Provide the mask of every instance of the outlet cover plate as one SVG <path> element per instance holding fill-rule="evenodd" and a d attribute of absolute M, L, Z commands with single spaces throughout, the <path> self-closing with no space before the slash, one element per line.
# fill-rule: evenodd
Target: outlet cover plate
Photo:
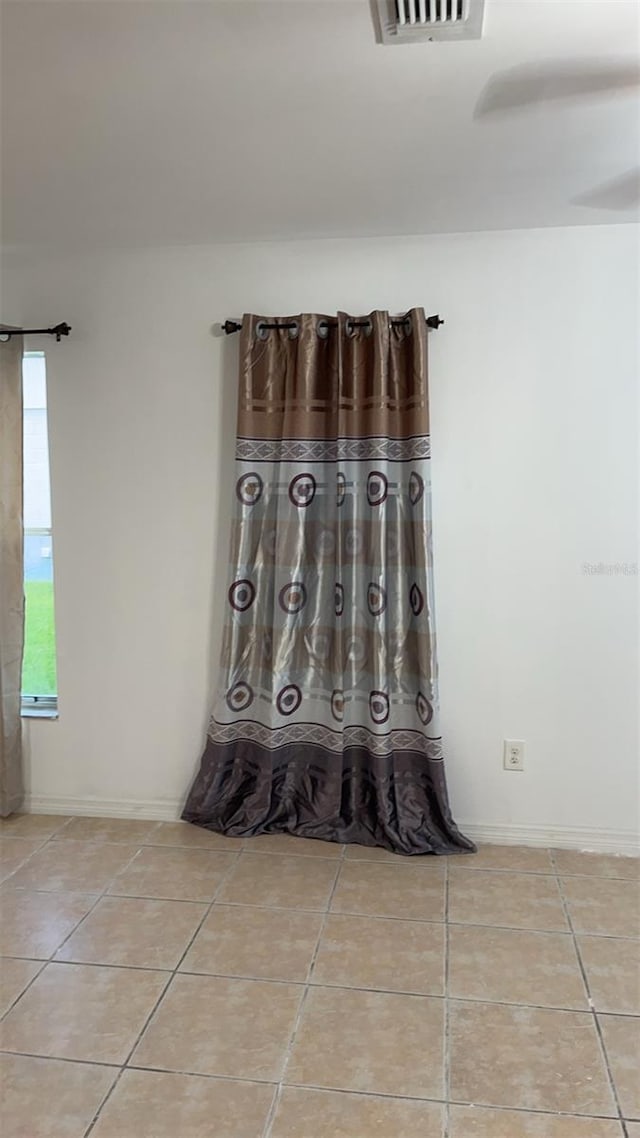
<path fill-rule="evenodd" d="M 524 771 L 524 756 L 525 744 L 523 740 L 504 739 L 503 764 L 505 770 L 512 771 Z"/>

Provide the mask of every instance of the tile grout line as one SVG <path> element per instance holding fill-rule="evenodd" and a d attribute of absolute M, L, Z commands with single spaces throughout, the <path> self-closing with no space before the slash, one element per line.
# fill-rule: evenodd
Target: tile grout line
<path fill-rule="evenodd" d="M 141 848 L 149 843 L 148 837 L 155 833 L 163 823 L 161 821 L 138 819 L 108 819 L 93 817 L 73 817 L 59 830 L 55 831 L 48 840 L 52 842 L 71 842 L 75 841 L 88 842 L 95 844 L 120 845 L 137 845 Z M 97 837 L 73 838 L 65 837 L 65 830 L 69 828 L 74 821 L 90 821 L 97 822 L 107 820 L 112 822 L 119 821 L 136 821 L 149 827 L 148 836 L 140 840 L 123 838 L 119 839 L 114 839 Z"/>
<path fill-rule="evenodd" d="M 445 1001 L 445 995 L 430 992 L 393 988 L 375 988 L 353 985 L 308 981 L 286 980 L 218 972 L 195 972 L 183 970 L 178 974 L 204 978 L 208 977 L 234 980 L 253 981 L 269 984 L 319 989 L 324 988 L 332 991 L 361 992 L 377 995 L 391 995 L 408 996 L 414 999 Z M 528 1004 L 468 997 L 450 997 L 450 1002 L 459 1003 L 489 1005 L 497 1007 L 518 1008 L 529 1010 L 553 1011 L 588 1016 L 591 1010 L 587 1007 L 569 1007 L 547 1004 Z M 619 1018 L 626 1018 L 633 1020 L 639 1018 L 633 1013 L 606 1013 L 614 1014 Z M 96 965 L 86 967 L 115 967 L 127 970 L 130 966 Z M 144 968 L 138 967 L 142 971 L 170 971 L 166 970 Z"/>
<path fill-rule="evenodd" d="M 324 1086 L 308 1083 L 289 1083 L 288 1087 L 305 1090 L 316 1090 L 333 1094 L 341 1094 L 362 1097 L 372 1097 L 421 1103 L 433 1103 L 446 1106 L 444 1098 L 421 1098 L 397 1092 L 367 1091 Z M 127 1070 L 192 1077 L 215 1082 L 230 1082 L 275 1087 L 273 1081 L 261 1078 L 248 1078 L 230 1075 L 209 1074 L 172 1068 L 154 1068 L 141 1065 L 130 1065 Z M 503 1104 L 482 1104 L 481 1109 L 520 1113 L 526 1115 L 532 1114 L 553 1118 L 564 1117 L 572 1119 L 577 1118 L 587 1120 L 620 1121 L 615 1115 L 589 1114 L 573 1111 L 555 1111 L 529 1107 L 507 1106 Z M 57 1063 L 77 1064 L 85 1066 L 95 1066 L 120 1072 L 119 1064 L 111 1064 L 96 1060 L 71 1059 L 57 1056 L 45 1056 L 29 1052 L 8 1052 L 0 1050 L 0 1054 L 4 1055 L 40 1059 Z M 450 1105 L 469 1106 L 478 1105 L 467 1100 L 452 1099 Z"/>
<path fill-rule="evenodd" d="M 167 973 L 167 980 L 145 1021 L 115 1079 L 96 1111 L 92 1120 L 84 1134 L 84 1138 L 88 1138 L 95 1126 L 103 1109 L 118 1085 L 124 1073 L 129 1067 L 130 1061 L 142 1038 L 165 997 L 178 973 L 180 966 L 209 915 L 215 903 L 218 894 L 228 877 L 239 862 L 242 850 L 239 850 L 223 873 L 214 891 L 212 899 L 206 906 L 200 921 L 173 969 Z"/>
<path fill-rule="evenodd" d="M 615 1115 L 589 1114 L 573 1111 L 559 1111 L 528 1107 L 506 1105 L 498 1103 L 480 1104 L 466 1100 L 451 1099 L 449 1105 L 456 1106 L 475 1107 L 476 1109 L 518 1113 L 528 1116 L 534 1114 L 542 1117 L 590 1120 L 594 1119 L 612 1122 L 620 1121 Z M 302 1090 L 313 1090 L 336 1094 L 397 1100 L 404 1102 L 433 1103 L 443 1106 L 447 1105 L 445 1098 L 420 1098 L 400 1092 L 366 1091 L 306 1083 L 291 1083 L 286 1086 Z M 212 1079 L 220 1076 L 207 1076 Z M 363 1138 L 359 1134 L 356 1138 Z"/>
<path fill-rule="evenodd" d="M 47 966 L 51 962 L 50 959 L 36 961 L 40 966 L 35 974 L 26 986 L 0 1016 L 0 1023 L 2 1023 L 42 973 Z M 30 959 L 28 958 L 12 958 L 15 959 Z"/>
<path fill-rule="evenodd" d="M 112 1086 L 100 1104 L 88 1128 L 84 1133 L 84 1138 L 88 1138 L 99 1119 L 100 1114 L 122 1078 L 125 1071 L 129 1069 L 131 1059 L 148 1027 L 172 984 L 178 974 L 178 970 L 215 904 L 215 900 L 231 872 L 238 864 L 242 851 L 238 850 L 231 863 L 227 866 L 214 890 L 212 899 L 208 904 L 195 930 L 174 967 L 167 974 L 167 980 L 153 1007 L 138 1034 L 129 1053 L 117 1074 Z"/>
<path fill-rule="evenodd" d="M 11 877 L 24 868 L 35 855 L 43 850 L 53 840 L 55 835 L 62 832 L 70 825 L 74 818 L 69 818 L 52 833 L 45 837 L 36 838 L 30 839 L 26 837 L 14 836 L 19 840 L 39 840 L 41 844 L 29 855 L 4 878 L 0 879 L 0 885 L 4 885 L 9 884 Z M 10 833 L 2 836 L 8 838 L 13 837 Z"/>
<path fill-rule="evenodd" d="M 333 991 L 362 992 L 377 995 L 400 995 L 422 1000 L 445 1001 L 445 995 L 436 993 L 399 988 L 378 988 L 338 983 L 293 980 L 226 972 L 209 972 L 181 969 L 176 975 L 194 977 L 259 982 L 264 984 L 316 989 L 325 988 Z M 589 1007 L 567 1007 L 556 1004 L 535 1004 L 466 996 L 450 997 L 449 1002 L 488 1005 L 507 1008 L 521 1008 L 527 1010 L 554 1011 L 587 1016 L 592 1013 Z M 132 972 L 157 972 L 172 978 L 175 970 L 151 965 L 127 965 L 81 961 L 29 961 L 44 966 L 51 963 L 77 967 Z M 632 1012 L 601 1013 L 614 1016 L 621 1019 L 637 1020 L 638 1016 Z M 2 959 L 28 960 L 29 958 L 7 958 Z M 64 1058 L 57 1055 L 50 1058 Z M 5 1053 L 23 1054 L 9 1051 Z M 119 1065 L 106 1063 L 107 1066 Z"/>
<path fill-rule="evenodd" d="M 51 839 L 49 838 L 43 838 L 40 845 L 28 855 L 4 877 L 0 877 L 0 886 L 7 884 L 13 875 L 27 866 L 30 860 L 46 846 Z M 11 840 L 26 841 L 30 839 L 20 838 Z M 0 861 L 0 874 L 2 869 L 2 865 Z"/>
<path fill-rule="evenodd" d="M 62 1063 L 85 1066 L 106 1068 L 118 1072 L 120 1068 L 118 1063 L 111 1063 L 100 1060 L 77 1058 L 55 1055 L 44 1055 L 38 1052 L 24 1051 L 12 1051 L 0 1048 L 0 1055 L 11 1057 L 24 1058 L 32 1058 L 41 1060 L 45 1062 Z"/>
<path fill-rule="evenodd" d="M 451 1061 L 450 1030 L 449 977 L 450 956 L 449 933 L 449 864 L 448 859 L 445 863 L 444 928 L 444 1008 L 443 1035 L 443 1071 L 445 1104 L 444 1109 L 444 1127 L 443 1138 L 449 1138 L 450 1130 Z"/>
<path fill-rule="evenodd" d="M 574 949 L 586 992 L 591 1016 L 598 1041 L 601 1055 L 604 1065 L 609 1086 L 613 1101 L 618 1113 L 618 1117 L 624 1138 L 628 1138 L 628 1130 L 623 1116 L 616 1085 L 611 1068 L 602 1032 L 591 993 L 586 969 L 584 965 L 571 915 L 570 906 L 564 894 L 561 876 L 556 865 L 554 851 L 550 850 L 551 861 L 556 873 L 556 881 L 564 913 L 571 933 Z"/>
<path fill-rule="evenodd" d="M 32 980 L 2 1016 L 0 1022 L 13 1010 L 35 981 L 51 963 L 56 963 L 55 958 L 59 951 L 82 925 L 106 894 L 113 880 L 121 873 L 128 869 L 140 852 L 140 846 L 131 857 L 114 875 L 105 885 L 103 890 L 96 896 L 94 902 L 81 919 L 77 922 L 69 933 L 55 949 L 48 959 L 44 961 L 43 966 Z M 121 1073 L 121 1068 L 106 1096 L 106 1098 L 119 1080 Z M 92 1122 L 91 1128 L 97 1119 L 99 1111 L 106 1100 L 104 1097 Z M 44 843 L 43 848 L 54 840 L 51 834 L 48 840 Z M 74 819 L 69 819 L 61 829 L 67 828 Z M 69 962 L 57 961 L 61 964 Z M 117 1070 L 117 1064 L 112 1067 Z M 110 1067 L 113 1065 L 101 1064 Z M 67 892 L 61 890 L 57 892 Z"/>
<path fill-rule="evenodd" d="M 499 929 L 499 930 L 571 937 L 571 931 L 566 928 L 540 928 L 535 926 L 490 924 L 475 919 L 471 921 L 449 920 L 449 926 L 468 928 L 473 927 Z M 362 910 L 334 910 L 335 915 L 386 921 L 397 921 L 431 925 L 443 925 L 445 921 L 405 916 L 400 917 L 387 914 L 366 912 Z M 299 912 L 317 915 L 323 913 L 324 909 L 260 904 L 225 900 L 216 903 L 221 906 L 286 912 Z M 210 904 L 205 901 L 156 895 L 113 893 L 104 893 L 99 895 L 122 900 L 133 899 L 137 900 L 168 901 L 184 904 Z M 36 893 L 54 896 L 59 894 L 96 895 L 96 891 L 89 889 L 47 889 L 40 887 L 20 887 L 12 887 L 14 892 L 32 894 Z M 638 944 L 638 937 L 606 934 L 585 933 L 580 935 L 591 939 L 620 941 L 625 943 Z M 3 956 L 18 959 L 38 959 L 6 952 Z M 204 851 L 205 852 L 230 853 L 233 851 Z M 338 859 L 325 859 L 333 862 L 338 865 Z M 603 881 L 612 879 L 597 878 Z M 235 857 L 241 856 L 239 850 Z M 169 850 L 177 847 L 165 847 Z M 2 884 L 8 885 L 8 880 Z"/>
<path fill-rule="evenodd" d="M 57 954 L 67 942 L 80 928 L 106 894 L 112 883 L 118 875 L 128 869 L 138 855 L 139 848 L 119 871 L 107 882 L 103 890 L 96 895 L 91 889 L 85 892 L 78 890 L 41 891 L 53 896 L 62 893 L 78 893 L 85 896 L 95 896 L 94 902 L 87 911 L 58 945 L 50 956 L 42 961 L 42 966 L 26 987 L 0 1017 L 0 1024 L 9 1015 L 50 963 L 71 963 L 64 961 L 56 961 Z M 22 889 L 26 893 L 39 892 L 35 890 Z M 44 844 L 43 848 L 52 841 L 52 836 Z M 65 826 L 70 824 L 73 819 L 69 819 Z M 21 891 L 16 888 L 15 892 Z"/>
<path fill-rule="evenodd" d="M 266 1119 L 262 1138 L 270 1138 L 277 1111 L 281 1098 L 286 1074 L 298 1031 L 302 1020 L 304 1010 L 311 987 L 311 981 L 321 942 L 330 912 L 331 906 L 343 865 L 346 860 L 347 845 L 343 843 L 341 856 L 336 859 L 336 871 L 333 883 L 328 896 L 315 946 L 307 972 L 306 982 L 299 1004 L 293 1027 L 283 1059 L 280 1078 L 277 1084 L 271 1106 Z"/>
<path fill-rule="evenodd" d="M 320 915 L 326 911 L 323 907 L 316 907 L 273 905 L 257 904 L 253 902 L 225 900 L 220 902 L 220 906 L 265 910 L 288 913 L 295 912 Z M 341 910 L 332 910 L 333 915 L 381 920 L 410 922 L 416 924 L 441 925 L 445 922 L 441 919 L 437 921 L 420 918 L 390 916 L 385 914 L 366 912 L 362 910 Z M 558 930 L 539 930 L 553 932 Z M 335 861 L 336 866 L 340 865 L 339 861 Z"/>
<path fill-rule="evenodd" d="M 107 895 L 107 891 L 118 875 L 128 869 L 136 859 L 142 848 L 140 846 L 131 857 L 114 875 L 105 885 L 103 890 L 96 896 L 94 902 L 89 909 L 63 940 L 54 950 L 50 957 L 44 962 L 43 966 L 29 984 L 0 1019 L 0 1023 L 10 1013 L 49 964 L 54 963 L 64 964 L 68 962 L 54 960 L 57 954 L 91 914 L 102 899 Z M 93 1127 L 100 1111 L 122 1074 L 122 1068 L 120 1068 L 106 1096 L 102 1101 L 86 1134 L 88 1134 Z M 52 843 L 54 835 L 50 835 L 48 840 L 42 848 Z M 61 829 L 67 828 L 74 819 L 69 819 Z M 117 1070 L 119 1065 L 101 1064 Z M 170 981 L 166 983 L 164 991 Z M 57 892 L 68 892 L 61 890 Z M 88 895 L 92 895 L 90 890 Z"/>

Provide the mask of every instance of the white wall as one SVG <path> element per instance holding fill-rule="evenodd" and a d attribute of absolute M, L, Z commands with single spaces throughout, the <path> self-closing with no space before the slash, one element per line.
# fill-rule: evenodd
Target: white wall
<path fill-rule="evenodd" d="M 38 324 L 68 319 L 73 335 L 58 345 L 47 341 L 60 701 L 60 721 L 28 723 L 31 801 L 54 809 L 143 810 L 163 817 L 178 809 L 197 764 L 209 711 L 226 574 L 226 536 L 233 479 L 234 388 L 237 340 L 212 337 L 212 322 L 247 311 L 265 312 L 402 310 L 417 303 L 446 316 L 445 327 L 430 337 L 437 606 L 442 706 L 454 814 L 475 833 L 625 847 L 638 826 L 637 667 L 637 576 L 583 575 L 582 564 L 636 562 L 636 411 L 638 275 L 634 227 L 616 226 L 433 237 L 164 249 L 57 259 L 5 260 L 4 319 Z M 504 736 L 526 739 L 526 773 L 503 773 L 500 752 Z"/>

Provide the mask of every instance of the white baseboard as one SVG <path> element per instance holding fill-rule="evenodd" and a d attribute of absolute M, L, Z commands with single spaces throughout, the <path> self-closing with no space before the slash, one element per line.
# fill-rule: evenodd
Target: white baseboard
<path fill-rule="evenodd" d="M 30 813 L 67 815 L 72 816 L 93 817 L 136 818 L 157 821 L 179 821 L 183 805 L 183 801 L 171 800 L 116 800 L 97 798 L 70 798 L 41 796 L 27 796 L 24 809 Z"/>
<path fill-rule="evenodd" d="M 460 820 L 458 824 L 462 832 L 477 842 L 544 847 L 570 848 L 617 854 L 638 854 L 640 847 L 639 835 L 631 831 L 620 831 L 591 828 L 465 822 Z M 25 809 L 32 813 L 150 819 L 156 821 L 174 821 L 179 819 L 183 804 L 181 800 L 115 800 L 96 798 L 68 798 L 41 796 L 28 797 Z"/>
<path fill-rule="evenodd" d="M 577 849 L 605 853 L 635 855 L 640 851 L 640 840 L 637 832 L 574 827 L 501 824 L 480 824 L 458 821 L 460 830 L 475 842 L 527 846 Z"/>

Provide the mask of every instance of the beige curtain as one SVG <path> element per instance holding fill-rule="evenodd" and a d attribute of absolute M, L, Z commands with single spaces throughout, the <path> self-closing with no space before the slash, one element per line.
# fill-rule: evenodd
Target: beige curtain
<path fill-rule="evenodd" d="M 22 745 L 21 728 L 21 680 L 24 634 L 22 483 L 23 474 L 22 451 L 22 337 L 13 336 L 8 342 L 0 342 L 0 815 L 5 817 L 19 809 L 23 801 Z"/>

